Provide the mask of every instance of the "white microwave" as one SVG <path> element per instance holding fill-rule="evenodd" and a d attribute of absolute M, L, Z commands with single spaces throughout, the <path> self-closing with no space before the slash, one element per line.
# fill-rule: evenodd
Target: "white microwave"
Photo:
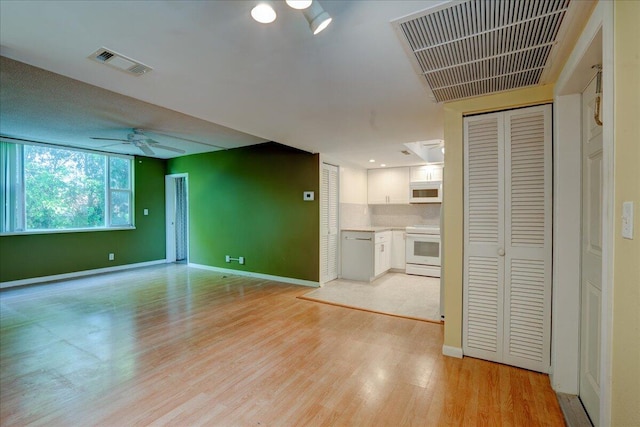
<path fill-rule="evenodd" d="M 442 181 L 424 181 L 422 182 L 414 182 L 410 183 L 410 203 L 442 203 Z"/>

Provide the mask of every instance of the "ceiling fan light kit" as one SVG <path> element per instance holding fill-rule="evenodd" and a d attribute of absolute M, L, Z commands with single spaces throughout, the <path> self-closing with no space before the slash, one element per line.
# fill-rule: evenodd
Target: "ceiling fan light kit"
<path fill-rule="evenodd" d="M 286 0 L 287 5 L 294 9 L 301 11 L 305 17 L 313 34 L 315 35 L 321 32 L 331 23 L 332 19 L 330 15 L 324 10 L 317 0 Z M 256 22 L 265 23 L 270 23 L 276 20 L 276 12 L 270 4 L 265 2 L 261 2 L 254 7 L 251 11 L 251 15 Z"/>

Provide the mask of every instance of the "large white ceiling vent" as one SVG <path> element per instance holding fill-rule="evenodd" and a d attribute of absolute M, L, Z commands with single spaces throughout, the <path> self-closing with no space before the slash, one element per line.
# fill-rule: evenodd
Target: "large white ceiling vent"
<path fill-rule="evenodd" d="M 117 53 L 112 50 L 103 47 L 91 54 L 88 58 L 100 63 L 110 66 L 130 74 L 137 76 L 145 74 L 152 70 L 152 68 L 139 62 L 125 56 Z"/>
<path fill-rule="evenodd" d="M 468 0 L 450 3 L 396 20 L 392 23 L 405 43 L 414 66 L 424 78 L 438 102 L 448 101 L 541 84 L 545 69 L 549 64 L 565 14 L 572 0 Z"/>

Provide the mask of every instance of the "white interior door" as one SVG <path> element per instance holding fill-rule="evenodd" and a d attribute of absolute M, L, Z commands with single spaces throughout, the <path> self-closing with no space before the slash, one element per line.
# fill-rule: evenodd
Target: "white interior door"
<path fill-rule="evenodd" d="M 547 105 L 464 118 L 465 165 L 464 291 L 463 351 L 466 355 L 508 364 L 547 373 L 550 365 L 551 288 L 551 218 L 552 214 L 551 159 L 551 107 Z"/>
<path fill-rule="evenodd" d="M 594 426 L 599 425 L 600 386 L 601 314 L 602 284 L 602 182 L 603 160 L 602 127 L 597 125 L 594 118 L 596 96 L 595 91 L 595 78 L 589 85 L 583 94 L 582 187 L 582 254 L 581 271 L 580 384 L 579 391 L 581 400 Z"/>
<path fill-rule="evenodd" d="M 321 210 L 320 227 L 321 236 L 320 240 L 321 246 L 321 276 L 320 281 L 323 283 L 336 279 L 338 274 L 338 177 L 338 167 L 324 163 L 323 162 L 321 174 L 320 205 Z"/>

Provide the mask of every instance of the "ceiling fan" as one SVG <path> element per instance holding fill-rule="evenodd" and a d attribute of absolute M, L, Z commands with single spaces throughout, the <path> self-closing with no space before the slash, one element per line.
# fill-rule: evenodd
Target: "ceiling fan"
<path fill-rule="evenodd" d="M 109 141 L 118 141 L 122 144 L 130 144 L 140 149 L 144 154 L 152 156 L 156 153 L 151 149 L 161 149 L 183 154 L 186 151 L 163 145 L 147 136 L 142 129 L 135 128 L 127 135 L 127 139 L 106 138 L 98 137 L 91 137 L 91 139 Z M 118 144 L 111 144 L 104 147 L 114 146 Z"/>

